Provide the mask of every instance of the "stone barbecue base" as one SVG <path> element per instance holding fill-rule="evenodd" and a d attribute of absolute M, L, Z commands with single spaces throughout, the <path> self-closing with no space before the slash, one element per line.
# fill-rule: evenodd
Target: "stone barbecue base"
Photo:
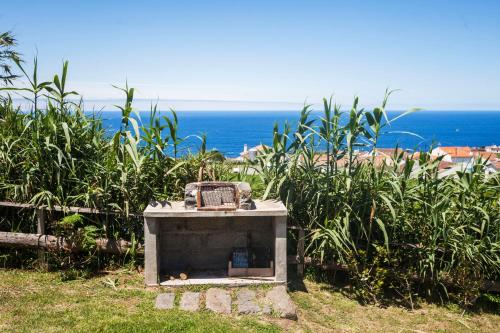
<path fill-rule="evenodd" d="M 250 210 L 239 209 L 232 211 L 202 211 L 185 209 L 184 202 L 153 202 L 144 211 L 145 249 L 145 281 L 148 286 L 163 285 L 180 285 L 215 284 L 230 286 L 240 286 L 253 284 L 282 283 L 287 280 L 287 228 L 287 209 L 280 201 L 263 201 L 255 200 L 256 209 Z M 239 248 L 253 249 L 257 268 L 252 267 L 247 269 L 235 268 L 229 266 L 233 251 Z M 170 276 L 180 277 L 177 271 L 188 274 L 188 280 L 170 280 Z M 195 273 L 200 271 L 202 275 Z"/>

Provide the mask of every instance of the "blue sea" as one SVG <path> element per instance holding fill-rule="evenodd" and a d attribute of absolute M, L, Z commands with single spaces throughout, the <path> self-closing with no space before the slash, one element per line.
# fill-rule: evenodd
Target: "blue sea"
<path fill-rule="evenodd" d="M 415 149 L 415 148 L 426 149 L 433 144 L 447 146 L 480 146 L 500 144 L 500 111 L 418 111 L 397 120 L 384 130 L 388 132 L 382 136 L 379 142 L 379 147 L 393 147 L 397 145 L 404 148 Z M 293 126 L 299 118 L 299 112 L 291 111 L 183 111 L 177 113 L 179 121 L 179 132 L 181 137 L 205 133 L 207 137 L 207 148 L 218 150 L 228 157 L 236 157 L 243 149 L 245 143 L 250 147 L 261 144 L 272 144 L 272 129 L 276 122 L 282 129 L 284 123 L 288 122 Z M 112 111 L 103 111 L 102 115 L 105 129 L 113 133 L 120 125 L 121 113 Z M 194 137 L 189 137 L 184 144 L 185 149 L 196 151 L 200 141 Z M 144 124 L 149 124 L 149 112 L 139 112 L 141 120 Z M 397 116 L 402 112 L 394 111 L 388 111 L 389 120 Z M 393 132 L 409 132 L 417 134 L 419 137 L 411 135 Z M 312 118 L 322 116 L 320 112 L 312 114 Z M 161 115 L 168 115 L 170 112 L 162 112 Z"/>

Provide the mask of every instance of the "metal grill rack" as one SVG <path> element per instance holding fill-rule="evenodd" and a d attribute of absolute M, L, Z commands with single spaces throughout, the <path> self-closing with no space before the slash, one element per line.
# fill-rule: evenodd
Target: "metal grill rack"
<path fill-rule="evenodd" d="M 197 209 L 204 211 L 235 211 L 239 206 L 239 193 L 237 188 L 234 184 L 226 182 L 203 182 L 198 185 L 197 194 Z"/>

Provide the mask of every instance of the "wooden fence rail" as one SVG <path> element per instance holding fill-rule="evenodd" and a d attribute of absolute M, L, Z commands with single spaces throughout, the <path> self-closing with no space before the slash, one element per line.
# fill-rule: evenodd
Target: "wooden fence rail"
<path fill-rule="evenodd" d="M 32 204 L 11 202 L 5 201 L 0 201 L 0 206 L 7 207 L 17 208 L 34 209 L 38 209 L 46 211 L 56 211 L 68 213 L 68 212 L 73 213 L 91 214 L 100 215 L 114 215 L 134 217 L 141 217 L 144 215 L 141 213 L 131 213 L 127 215 L 125 212 L 117 210 L 104 210 L 93 208 L 66 206 L 55 205 L 51 207 L 47 206 L 36 206 Z"/>
<path fill-rule="evenodd" d="M 32 204 L 4 201 L 0 201 L 0 207 L 8 207 L 22 209 L 36 209 L 37 219 L 37 235 L 46 235 L 46 229 L 47 211 L 53 211 L 64 212 L 99 215 L 106 215 L 125 216 L 124 211 L 112 210 L 103 210 L 92 208 L 55 205 L 51 207 L 45 206 L 36 206 Z M 298 232 L 297 252 L 297 256 L 289 256 L 289 260 L 288 264 L 297 265 L 297 274 L 299 277 L 303 277 L 305 262 L 304 255 L 305 249 L 304 245 L 305 235 L 305 229 L 295 226 L 289 224 L 288 229 Z M 40 246 L 38 252 L 39 259 L 41 263 L 45 263 L 45 250 Z M 133 213 L 127 215 L 130 217 L 142 217 L 143 213 Z"/>
<path fill-rule="evenodd" d="M 44 249 L 52 251 L 81 252 L 85 250 L 80 244 L 66 238 L 50 235 L 7 232 L 0 232 L 0 245 L 3 246 L 15 248 L 35 248 L 41 251 Z M 117 240 L 101 238 L 95 239 L 95 249 L 104 253 L 119 254 L 123 255 L 132 249 L 132 243 L 121 239 Z M 140 247 L 136 249 L 138 254 L 143 254 L 143 248 Z"/>

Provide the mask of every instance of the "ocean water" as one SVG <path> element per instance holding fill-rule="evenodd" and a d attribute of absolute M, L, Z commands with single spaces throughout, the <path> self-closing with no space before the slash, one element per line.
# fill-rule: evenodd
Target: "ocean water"
<path fill-rule="evenodd" d="M 401 147 L 412 149 L 416 148 L 427 149 L 431 144 L 447 146 L 482 146 L 495 144 L 500 145 L 500 111 L 419 111 L 401 118 L 385 129 L 387 133 L 382 136 L 379 142 L 379 147 L 393 147 L 397 145 Z M 292 125 L 296 123 L 300 112 L 289 111 L 184 111 L 177 113 L 179 121 L 179 133 L 181 137 L 205 133 L 207 137 L 207 148 L 218 150 L 228 157 L 238 156 L 246 143 L 250 147 L 263 143 L 268 145 L 272 143 L 272 132 L 275 122 L 282 128 L 284 123 L 288 122 Z M 119 128 L 121 119 L 121 113 L 112 111 L 102 111 L 103 124 L 107 131 L 112 132 Z M 199 144 L 198 138 L 190 137 L 184 144 L 185 149 L 196 151 Z M 149 111 L 139 112 L 141 120 L 144 124 L 149 124 Z M 389 111 L 388 115 L 390 119 L 402 113 L 397 111 Z M 419 137 L 395 132 L 411 132 L 417 134 Z M 320 112 L 312 114 L 312 117 L 322 116 Z M 165 115 L 169 112 L 162 112 L 161 115 Z"/>

